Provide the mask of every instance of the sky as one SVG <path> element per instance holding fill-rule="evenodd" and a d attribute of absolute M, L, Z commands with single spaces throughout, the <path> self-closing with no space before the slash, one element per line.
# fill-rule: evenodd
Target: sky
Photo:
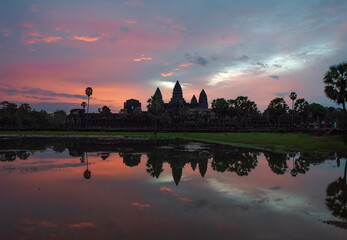
<path fill-rule="evenodd" d="M 90 100 L 90 108 L 92 112 L 105 105 L 111 108 L 111 112 L 119 112 L 126 100 L 132 98 L 140 100 L 145 111 L 148 100 L 159 86 L 165 102 L 170 101 L 174 84 L 177 80 L 181 83 L 185 100 L 189 102 L 194 94 L 198 97 L 202 88 L 206 91 L 209 103 L 216 98 L 234 99 L 238 96 L 247 96 L 258 105 L 260 110 L 264 110 L 272 99 L 283 96 L 290 106 L 289 92 L 295 91 L 298 97 L 327 106 L 338 106 L 324 95 L 323 76 L 330 66 L 347 60 L 347 1 L 281 1 L 213 0 L 76 0 L 72 1 L 32 0 L 0 0 L 0 101 L 9 101 L 19 103 L 28 103 L 37 110 L 46 109 L 49 113 L 59 109 L 68 110 L 80 107 L 81 101 L 88 101 L 84 90 L 89 86 L 93 88 L 93 94 Z"/>

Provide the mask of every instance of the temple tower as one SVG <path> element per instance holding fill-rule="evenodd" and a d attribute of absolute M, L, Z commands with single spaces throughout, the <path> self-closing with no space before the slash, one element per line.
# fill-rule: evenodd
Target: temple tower
<path fill-rule="evenodd" d="M 170 102 L 174 103 L 175 102 L 179 102 L 184 101 L 182 89 L 180 84 L 179 83 L 178 79 L 174 87 L 172 97 Z"/>
<path fill-rule="evenodd" d="M 162 99 L 162 95 L 160 90 L 159 87 L 158 87 L 155 92 L 154 95 L 155 96 L 159 97 L 158 98 Z"/>
<path fill-rule="evenodd" d="M 199 104 L 201 108 L 206 108 L 207 110 L 208 106 L 207 96 L 204 90 L 203 88 L 199 96 Z"/>

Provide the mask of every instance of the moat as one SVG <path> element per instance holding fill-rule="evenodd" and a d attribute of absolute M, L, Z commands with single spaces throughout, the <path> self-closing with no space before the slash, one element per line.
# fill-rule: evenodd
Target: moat
<path fill-rule="evenodd" d="M 288 154 L 185 141 L 168 140 L 155 142 L 131 141 L 118 142 L 113 139 L 71 138 L 9 138 L 1 137 L 0 142 L 0 185 L 1 193 L 0 206 L 1 216 L 0 235 L 4 239 L 188 239 L 291 239 L 345 239 L 346 235 L 347 206 L 346 159 L 333 155 L 327 156 L 295 152 Z"/>

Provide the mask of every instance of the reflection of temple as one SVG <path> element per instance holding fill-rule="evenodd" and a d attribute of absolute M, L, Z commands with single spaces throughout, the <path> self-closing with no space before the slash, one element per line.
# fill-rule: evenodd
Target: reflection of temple
<path fill-rule="evenodd" d="M 123 157 L 123 162 L 126 166 L 133 167 L 139 165 L 139 164 L 141 161 L 141 154 L 131 154 L 125 153 L 127 154 L 120 154 L 121 157 Z"/>

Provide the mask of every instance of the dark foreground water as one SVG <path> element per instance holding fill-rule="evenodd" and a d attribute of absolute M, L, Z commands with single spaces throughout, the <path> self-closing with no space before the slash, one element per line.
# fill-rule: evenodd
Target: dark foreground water
<path fill-rule="evenodd" d="M 75 139 L 1 138 L 0 143 L 0 239 L 176 239 L 347 239 L 346 221 L 347 217 L 347 193 L 345 173 L 346 169 L 346 159 L 335 156 L 328 157 L 296 153 L 284 154 L 187 142 L 159 146 L 155 143 L 115 143 L 111 140 L 89 139 Z"/>

